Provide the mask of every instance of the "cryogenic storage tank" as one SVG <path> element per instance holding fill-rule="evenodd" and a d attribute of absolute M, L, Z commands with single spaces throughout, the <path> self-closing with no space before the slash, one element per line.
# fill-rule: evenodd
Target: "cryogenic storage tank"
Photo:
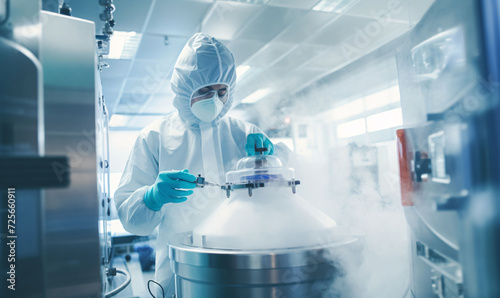
<path fill-rule="evenodd" d="M 227 183 L 220 188 L 226 191 L 228 198 L 207 218 L 191 232 L 180 235 L 168 245 L 172 269 L 175 275 L 176 297 L 316 297 L 328 290 L 338 271 L 333 260 L 336 250 L 344 249 L 356 242 L 355 238 L 340 234 L 336 227 L 335 221 L 300 197 L 295 192 L 296 187 L 300 182 L 294 179 L 294 169 L 284 168 L 280 160 L 274 156 L 259 155 L 240 159 L 235 170 L 226 174 Z"/>

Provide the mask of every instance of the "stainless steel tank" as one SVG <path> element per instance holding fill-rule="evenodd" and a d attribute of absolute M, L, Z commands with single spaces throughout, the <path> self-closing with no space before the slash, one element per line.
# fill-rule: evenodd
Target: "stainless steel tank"
<path fill-rule="evenodd" d="M 336 267 L 335 256 L 341 249 L 349 249 L 358 239 L 341 234 L 337 229 L 335 221 L 295 194 L 295 188 L 300 182 L 294 179 L 293 169 L 284 168 L 277 157 L 260 155 L 241 159 L 235 171 L 227 173 L 226 178 L 227 183 L 221 188 L 227 192 L 228 198 L 207 218 L 191 231 L 180 235 L 169 243 L 169 253 L 172 270 L 174 272 L 176 297 L 319 297 L 328 292 L 335 278 L 342 270 Z"/>
<path fill-rule="evenodd" d="M 176 297 L 315 297 L 319 297 L 328 292 L 335 278 L 342 271 L 335 267 L 334 256 L 339 250 L 347 248 L 357 240 L 353 238 L 348 238 L 323 245 L 308 247 L 302 247 L 283 249 L 245 250 L 215 249 L 193 246 L 191 235 L 186 234 L 171 243 L 169 249 L 171 264 L 175 277 Z"/>

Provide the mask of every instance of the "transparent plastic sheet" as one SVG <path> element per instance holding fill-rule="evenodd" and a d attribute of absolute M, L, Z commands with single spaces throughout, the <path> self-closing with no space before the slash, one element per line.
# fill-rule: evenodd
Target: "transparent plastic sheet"
<path fill-rule="evenodd" d="M 236 170 L 226 173 L 226 182 L 230 184 L 235 184 L 249 182 L 264 182 L 281 181 L 294 179 L 294 170 L 290 168 L 284 168 L 280 160 L 276 156 L 268 155 L 259 155 L 255 156 L 251 156 L 243 158 L 237 163 Z"/>

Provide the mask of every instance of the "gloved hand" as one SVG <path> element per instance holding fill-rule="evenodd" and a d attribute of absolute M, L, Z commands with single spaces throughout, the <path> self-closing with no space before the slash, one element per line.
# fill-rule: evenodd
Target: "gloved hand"
<path fill-rule="evenodd" d="M 156 211 L 160 210 L 165 203 L 180 203 L 186 201 L 188 196 L 194 192 L 189 189 L 194 189 L 196 185 L 195 183 L 196 177 L 188 172 L 188 170 L 184 170 L 182 171 L 166 171 L 160 172 L 154 184 L 148 189 L 143 198 L 145 203 L 151 210 Z"/>
<path fill-rule="evenodd" d="M 261 153 L 256 151 L 255 149 L 258 148 L 267 148 L 267 151 L 263 151 L 262 154 L 266 155 L 272 155 L 274 152 L 274 146 L 270 140 L 263 134 L 259 133 L 254 133 L 256 134 L 249 134 L 247 137 L 247 142 L 245 148 L 246 151 L 248 156 L 259 155 L 261 155 Z"/>

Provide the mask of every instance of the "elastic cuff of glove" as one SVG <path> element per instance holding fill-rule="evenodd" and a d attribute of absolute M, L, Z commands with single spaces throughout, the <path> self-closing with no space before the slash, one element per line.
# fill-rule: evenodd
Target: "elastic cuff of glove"
<path fill-rule="evenodd" d="M 154 211 L 158 211 L 162 209 L 163 204 L 156 204 L 154 200 L 153 199 L 154 195 L 153 194 L 153 187 L 150 187 L 145 194 L 143 198 L 143 200 L 146 206 L 150 209 Z"/>

